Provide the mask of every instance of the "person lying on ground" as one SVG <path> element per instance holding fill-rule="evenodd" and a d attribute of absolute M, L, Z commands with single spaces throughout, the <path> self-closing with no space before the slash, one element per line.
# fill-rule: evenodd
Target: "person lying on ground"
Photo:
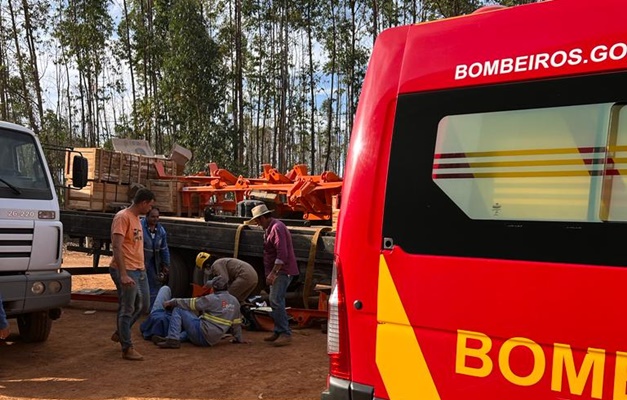
<path fill-rule="evenodd" d="M 172 311 L 164 308 L 163 303 L 172 299 L 171 288 L 168 285 L 160 287 L 158 292 L 148 318 L 141 323 L 140 330 L 144 339 L 158 342 L 160 338 L 163 339 L 168 333 Z M 181 341 L 187 341 L 187 336 L 186 332 L 182 332 L 181 337 Z"/>
<path fill-rule="evenodd" d="M 227 291 L 228 287 L 227 281 L 221 277 L 216 277 L 212 282 L 214 292 L 198 298 L 174 298 L 163 303 L 164 309 L 172 309 L 172 315 L 170 321 L 167 337 L 157 339 L 156 343 L 160 348 L 175 349 L 180 348 L 181 334 L 184 329 L 187 333 L 189 341 L 195 345 L 204 347 L 216 345 L 228 332 L 233 334 L 232 343 L 247 343 L 242 336 L 240 305 L 238 300 Z"/>

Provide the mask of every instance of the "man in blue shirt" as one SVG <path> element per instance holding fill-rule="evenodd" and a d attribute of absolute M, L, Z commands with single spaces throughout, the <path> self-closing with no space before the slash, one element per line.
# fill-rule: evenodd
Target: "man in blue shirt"
<path fill-rule="evenodd" d="M 167 242 L 167 235 L 165 229 L 159 222 L 160 210 L 154 206 L 151 210 L 141 222 L 143 230 L 144 254 L 144 261 L 150 292 L 150 307 L 154 304 L 158 292 L 160 288 L 168 283 L 166 280 L 169 272 L 170 258 L 170 254 Z"/>

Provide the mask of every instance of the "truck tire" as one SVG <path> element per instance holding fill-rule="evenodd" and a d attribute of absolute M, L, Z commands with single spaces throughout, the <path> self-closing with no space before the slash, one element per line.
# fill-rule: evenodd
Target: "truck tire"
<path fill-rule="evenodd" d="M 52 319 L 50 316 L 48 311 L 39 311 L 21 315 L 17 319 L 20 336 L 26 342 L 43 342 L 48 339 L 52 325 Z"/>
<path fill-rule="evenodd" d="M 191 282 L 192 282 L 191 269 L 194 265 L 193 261 L 190 263 L 186 262 L 184 254 L 178 251 L 171 251 L 171 258 L 169 278 L 169 282 L 168 284 L 171 289 L 173 297 L 186 298 L 191 296 L 192 289 Z"/>

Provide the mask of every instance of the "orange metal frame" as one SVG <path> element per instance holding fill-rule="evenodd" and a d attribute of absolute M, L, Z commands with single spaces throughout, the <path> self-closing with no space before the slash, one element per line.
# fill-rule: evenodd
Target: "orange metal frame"
<path fill-rule="evenodd" d="M 159 161 L 154 161 L 159 179 L 174 179 L 188 184 L 180 190 L 183 206 L 190 210 L 193 195 L 199 196 L 199 208 L 212 206 L 224 213 L 235 214 L 237 203 L 245 199 L 254 197 L 255 191 L 273 195 L 276 210 L 279 217 L 290 211 L 298 211 L 303 212 L 303 218 L 309 220 L 330 220 L 332 216 L 332 197 L 340 193 L 342 186 L 342 179 L 333 172 L 327 171 L 319 175 L 308 175 L 307 166 L 302 164 L 297 165 L 285 175 L 273 168 L 268 164 L 263 164 L 263 175 L 259 178 L 248 178 L 241 176 L 237 177 L 227 170 L 221 169 L 214 163 L 208 164 L 208 174 L 203 172 L 196 175 L 174 176 L 165 174 L 163 166 Z"/>

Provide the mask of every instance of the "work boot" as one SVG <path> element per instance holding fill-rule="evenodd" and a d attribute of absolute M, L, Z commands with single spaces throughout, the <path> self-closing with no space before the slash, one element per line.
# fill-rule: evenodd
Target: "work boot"
<path fill-rule="evenodd" d="M 173 349 L 179 349 L 181 345 L 179 340 L 167 338 L 166 341 L 157 343 L 157 344 L 160 348 Z"/>
<path fill-rule="evenodd" d="M 291 335 L 281 334 L 273 343 L 273 345 L 278 347 L 280 346 L 284 346 L 290 344 L 292 341 L 292 337 Z"/>
<path fill-rule="evenodd" d="M 112 334 L 111 338 L 111 342 L 112 341 L 116 343 L 118 343 L 120 342 L 120 338 L 118 332 L 116 331 Z"/>
<path fill-rule="evenodd" d="M 139 353 L 132 347 L 130 347 L 123 351 L 123 359 L 134 361 L 139 361 L 143 360 L 143 356 Z"/>
<path fill-rule="evenodd" d="M 272 335 L 264 338 L 263 340 L 267 342 L 274 342 L 279 338 L 280 334 L 274 333 Z"/>
<path fill-rule="evenodd" d="M 157 345 L 161 342 L 165 342 L 167 339 L 168 338 L 157 335 L 152 335 L 151 340 L 155 345 Z"/>

